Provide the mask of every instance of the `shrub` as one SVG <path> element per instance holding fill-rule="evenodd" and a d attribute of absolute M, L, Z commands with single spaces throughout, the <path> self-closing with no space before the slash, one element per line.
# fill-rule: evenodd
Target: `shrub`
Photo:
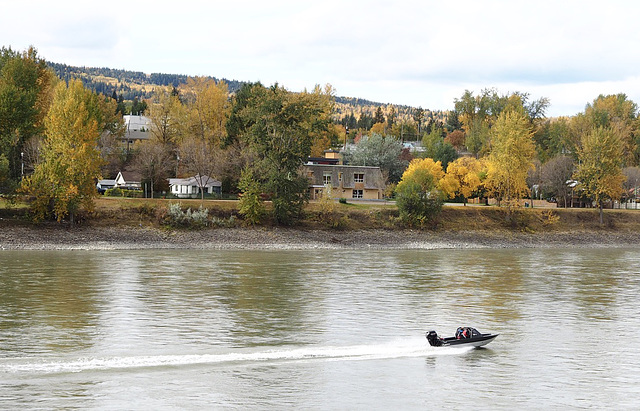
<path fill-rule="evenodd" d="M 209 210 L 200 206 L 198 210 L 192 211 L 190 207 L 186 212 L 182 211 L 181 203 L 170 203 L 168 209 L 167 217 L 169 225 L 177 227 L 203 227 L 209 225 Z"/>
<path fill-rule="evenodd" d="M 104 194 L 105 196 L 114 197 L 143 198 L 143 192 L 138 190 L 131 190 L 123 189 L 115 187 L 111 189 L 106 190 Z"/>

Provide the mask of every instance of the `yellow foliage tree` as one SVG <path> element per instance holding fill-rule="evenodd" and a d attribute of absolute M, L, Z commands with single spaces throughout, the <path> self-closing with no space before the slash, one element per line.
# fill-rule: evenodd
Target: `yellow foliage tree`
<path fill-rule="evenodd" d="M 222 141 L 226 138 L 226 122 L 230 112 L 230 107 L 227 83 L 221 82 L 217 83 L 212 79 L 201 77 L 189 78 L 186 85 L 182 87 L 186 103 L 187 115 L 187 134 L 198 138 L 216 146 L 220 145 Z"/>
<path fill-rule="evenodd" d="M 442 203 L 442 195 L 438 187 L 438 183 L 444 176 L 440 161 L 435 162 L 430 158 L 424 159 L 416 159 L 412 160 L 402 177 L 396 188 L 396 195 L 397 203 L 401 218 L 410 224 L 416 224 L 423 225 L 427 222 L 432 220 L 441 209 Z"/>
<path fill-rule="evenodd" d="M 97 193 L 95 182 L 100 176 L 100 167 L 102 162 L 97 146 L 100 132 L 97 117 L 98 113 L 92 109 L 98 106 L 98 96 L 85 89 L 80 80 L 72 80 L 68 86 L 62 81 L 56 88 L 53 101 L 45 121 L 45 138 L 42 144 L 41 155 L 42 160 L 36 167 L 33 174 L 23 180 L 22 190 L 35 197 L 32 208 L 36 220 L 41 220 L 52 213 L 59 222 L 68 215 L 73 224 L 75 214 L 83 207 L 88 210 L 93 210 L 93 199 Z"/>
<path fill-rule="evenodd" d="M 446 173 L 440 182 L 440 188 L 448 198 L 453 198 L 461 195 L 465 206 L 468 199 L 477 191 L 481 184 L 481 174 L 483 170 L 483 162 L 473 157 L 461 157 L 448 164 Z"/>
<path fill-rule="evenodd" d="M 170 91 L 159 89 L 154 94 L 149 111 L 149 116 L 151 120 L 150 132 L 154 139 L 167 147 L 176 146 L 181 140 L 184 133 L 182 129 L 184 114 L 184 109 L 178 96 L 171 93 Z"/>
<path fill-rule="evenodd" d="M 492 129 L 492 148 L 488 160 L 488 170 L 485 185 L 491 194 L 499 201 L 504 201 L 509 209 L 518 203 L 521 198 L 529 192 L 526 180 L 528 172 L 533 166 L 532 160 L 535 154 L 535 146 L 532 138 L 533 134 L 529 120 L 521 110 L 509 110 L 501 113 Z"/>
<path fill-rule="evenodd" d="M 386 133 L 386 124 L 384 123 L 375 123 L 371 128 L 370 130 L 370 134 L 375 134 L 373 133 L 379 134 L 384 136 Z"/>
<path fill-rule="evenodd" d="M 436 186 L 440 180 L 444 177 L 444 172 L 440 161 L 435 162 L 432 158 L 428 158 L 420 159 L 419 158 L 411 161 L 402 176 L 402 181 L 408 178 L 419 170 L 425 170 L 432 176 Z"/>
<path fill-rule="evenodd" d="M 619 199 L 623 192 L 623 184 L 626 179 L 622 171 L 623 153 L 624 153 L 622 140 L 617 132 L 610 128 L 597 127 L 592 132 L 581 136 L 581 146 L 578 152 L 579 162 L 574 177 L 579 183 L 579 188 L 583 189 L 586 195 L 590 197 L 598 204 L 600 211 L 600 223 L 603 224 L 603 202 L 610 199 Z"/>

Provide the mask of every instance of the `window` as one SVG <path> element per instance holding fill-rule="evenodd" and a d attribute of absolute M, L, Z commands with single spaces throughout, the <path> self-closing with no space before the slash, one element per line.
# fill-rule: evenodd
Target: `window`
<path fill-rule="evenodd" d="M 358 183 L 359 181 L 360 183 L 364 182 L 364 174 L 362 173 L 354 173 L 354 182 Z"/>
<path fill-rule="evenodd" d="M 363 198 L 363 190 L 353 190 L 352 198 L 356 199 L 357 198 Z"/>
<path fill-rule="evenodd" d="M 341 182 L 342 182 L 342 178 L 343 174 L 344 173 L 340 172 L 338 174 L 338 181 Z"/>
<path fill-rule="evenodd" d="M 332 181 L 332 177 L 331 173 L 324 173 L 323 176 L 323 185 L 331 185 Z"/>

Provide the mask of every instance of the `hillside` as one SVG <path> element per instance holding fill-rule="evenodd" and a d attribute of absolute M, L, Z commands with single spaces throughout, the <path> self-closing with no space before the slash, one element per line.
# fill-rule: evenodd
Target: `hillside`
<path fill-rule="evenodd" d="M 72 79 L 80 79 L 86 88 L 111 97 L 115 90 L 116 95 L 122 95 L 125 101 L 141 100 L 150 99 L 156 87 L 177 86 L 186 82 L 189 76 L 178 74 L 152 73 L 148 74 L 142 72 L 108 68 L 80 67 L 51 62 L 47 62 L 59 78 L 68 81 Z M 336 97 L 335 117 L 336 121 L 346 123 L 342 120 L 353 114 L 357 120 L 365 116 L 373 118 L 377 109 L 381 107 L 385 117 L 391 116 L 392 106 L 397 120 L 407 120 L 412 118 L 417 108 L 404 105 L 392 105 L 354 97 Z M 447 114 L 445 111 L 424 109 L 425 118 L 445 123 Z M 209 76 L 215 81 L 224 81 L 228 85 L 230 93 L 234 93 L 240 89 L 245 82 Z"/>

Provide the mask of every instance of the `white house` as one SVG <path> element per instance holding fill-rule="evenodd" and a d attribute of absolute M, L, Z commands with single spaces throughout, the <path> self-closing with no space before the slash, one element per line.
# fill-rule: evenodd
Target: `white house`
<path fill-rule="evenodd" d="M 104 194 L 106 190 L 114 188 L 116 185 L 116 180 L 112 179 L 100 179 L 102 180 L 98 180 L 98 182 L 96 185 L 97 189 L 100 194 Z"/>
<path fill-rule="evenodd" d="M 170 192 L 175 196 L 181 198 L 196 198 L 201 195 L 201 187 L 204 191 L 204 194 L 220 194 L 221 192 L 222 183 L 206 175 L 201 176 L 199 175 L 187 178 L 170 178 L 169 180 Z"/>
<path fill-rule="evenodd" d="M 144 116 L 128 115 L 124 115 L 123 118 L 126 128 L 126 133 L 123 138 L 123 142 L 127 139 L 131 144 L 135 140 L 147 140 L 150 134 L 151 120 L 149 117 Z"/>
<path fill-rule="evenodd" d="M 140 190 L 142 189 L 140 176 L 133 172 L 123 171 L 118 173 L 115 180 L 115 186 L 118 188 L 132 190 Z"/>

